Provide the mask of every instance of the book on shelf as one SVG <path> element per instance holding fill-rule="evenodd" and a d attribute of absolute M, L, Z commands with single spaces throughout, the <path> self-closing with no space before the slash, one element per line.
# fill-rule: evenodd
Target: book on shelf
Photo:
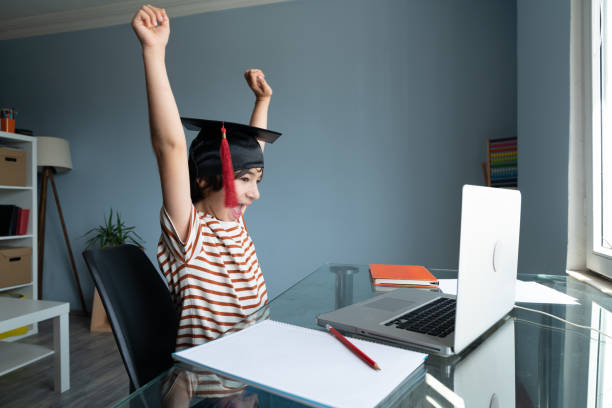
<path fill-rule="evenodd" d="M 9 235 L 16 235 L 17 227 L 17 222 L 19 210 L 19 207 L 12 205 L 11 212 L 10 224 L 9 229 Z"/>
<path fill-rule="evenodd" d="M 14 235 L 21 235 L 21 225 L 23 221 L 24 215 L 23 209 L 19 208 L 18 207 L 18 212 L 16 220 L 16 226 L 13 231 Z"/>
<path fill-rule="evenodd" d="M 27 233 L 28 224 L 30 215 L 30 209 L 19 208 L 17 227 L 16 231 L 16 235 L 26 235 Z"/>
<path fill-rule="evenodd" d="M 30 209 L 24 209 L 14 205 L 0 205 L 0 236 L 26 235 L 30 213 Z"/>
<path fill-rule="evenodd" d="M 5 236 L 12 235 L 11 232 L 13 225 L 13 212 L 16 206 L 12 205 L 0 205 L 0 236 Z"/>
<path fill-rule="evenodd" d="M 373 285 L 387 287 L 391 285 L 407 287 L 407 286 L 418 287 L 437 287 L 439 283 L 437 279 L 428 269 L 423 266 L 417 265 L 398 265 L 376 264 L 370 264 L 370 276 Z"/>
<path fill-rule="evenodd" d="M 24 129 L 16 128 L 15 131 L 15 133 L 25 135 L 33 136 L 33 131 L 29 129 Z"/>

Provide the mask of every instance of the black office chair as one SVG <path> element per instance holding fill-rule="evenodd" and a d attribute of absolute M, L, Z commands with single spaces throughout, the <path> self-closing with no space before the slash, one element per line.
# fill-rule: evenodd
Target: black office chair
<path fill-rule="evenodd" d="M 83 251 L 83 255 L 94 281 L 105 309 L 130 380 L 130 392 L 142 386 L 172 366 L 174 362 L 170 354 L 174 352 L 178 323 L 178 317 L 165 282 L 142 250 L 135 245 L 122 245 L 100 249 Z"/>

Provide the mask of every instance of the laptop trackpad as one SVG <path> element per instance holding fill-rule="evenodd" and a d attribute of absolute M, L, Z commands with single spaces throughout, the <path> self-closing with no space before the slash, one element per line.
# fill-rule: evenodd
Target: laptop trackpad
<path fill-rule="evenodd" d="M 414 301 L 405 300 L 401 299 L 386 297 L 388 298 L 379 299 L 364 305 L 366 307 L 388 311 L 393 312 L 402 309 L 406 309 L 415 303 Z"/>

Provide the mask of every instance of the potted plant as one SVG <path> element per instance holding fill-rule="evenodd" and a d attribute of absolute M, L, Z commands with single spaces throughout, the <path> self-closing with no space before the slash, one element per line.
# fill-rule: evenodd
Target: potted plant
<path fill-rule="evenodd" d="M 98 226 L 88 231 L 84 236 L 90 236 L 87 242 L 87 248 L 96 247 L 103 248 L 109 246 L 113 246 L 131 243 L 136 245 L 142 248 L 142 239 L 135 231 L 135 227 L 126 225 L 121 218 L 119 213 L 115 211 L 115 219 L 113 222 L 113 210 L 111 207 L 108 219 L 104 216 L 104 224 Z"/>
<path fill-rule="evenodd" d="M 121 218 L 119 213 L 115 210 L 115 216 L 113 220 L 113 210 L 111 207 L 109 217 L 104 216 L 104 223 L 86 232 L 84 236 L 89 238 L 87 242 L 87 248 L 97 247 L 102 248 L 130 243 L 138 246 L 143 249 L 143 240 L 135 231 L 135 227 L 126 225 Z M 111 328 L 100 298 L 96 287 L 94 293 L 90 330 L 92 332 L 101 331 L 106 332 L 110 332 Z"/>

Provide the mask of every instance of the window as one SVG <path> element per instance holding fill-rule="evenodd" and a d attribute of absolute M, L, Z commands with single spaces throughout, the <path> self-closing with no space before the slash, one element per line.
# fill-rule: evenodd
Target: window
<path fill-rule="evenodd" d="M 587 149 L 587 162 L 590 161 L 589 190 L 587 196 L 589 204 L 587 208 L 589 223 L 587 250 L 587 264 L 588 268 L 612 278 L 612 0 L 591 0 L 591 65 L 592 125 L 590 149 Z"/>
<path fill-rule="evenodd" d="M 612 149 L 612 36 L 612 8 L 611 1 L 603 0 L 601 10 L 602 20 L 601 29 L 602 33 L 600 66 L 601 78 L 601 125 L 602 129 L 599 143 L 595 144 L 594 154 L 600 156 L 601 192 L 601 238 L 599 243 L 601 247 L 609 250 L 612 249 L 612 163 L 611 155 Z"/>

